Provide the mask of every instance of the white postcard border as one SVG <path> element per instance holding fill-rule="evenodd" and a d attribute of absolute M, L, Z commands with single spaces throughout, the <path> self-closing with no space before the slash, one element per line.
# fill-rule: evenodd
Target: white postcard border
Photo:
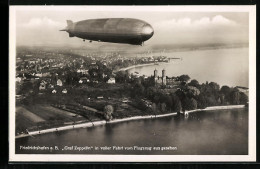
<path fill-rule="evenodd" d="M 236 6 L 232 5 L 228 6 L 154 6 L 130 6 L 57 6 L 13 6 L 11 5 L 9 9 L 9 84 L 9 161 L 12 162 L 83 162 L 240 162 L 256 161 L 256 5 L 242 5 Z M 164 11 L 187 12 L 249 12 L 249 89 L 250 87 L 249 94 L 249 144 L 248 155 L 75 155 L 77 154 L 69 155 L 51 154 L 46 155 L 34 154 L 27 154 L 25 155 L 15 154 L 15 73 L 16 61 L 15 57 L 16 53 L 16 10 L 38 10 L 44 10 L 76 10 L 80 11 L 82 10 L 97 11 L 103 9 L 107 11 Z"/>

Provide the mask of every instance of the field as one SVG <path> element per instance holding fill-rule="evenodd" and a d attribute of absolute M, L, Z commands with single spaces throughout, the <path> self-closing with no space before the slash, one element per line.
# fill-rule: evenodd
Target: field
<path fill-rule="evenodd" d="M 16 134 L 23 133 L 27 130 L 26 129 L 30 130 L 34 130 L 52 127 L 65 125 L 68 124 L 78 123 L 87 121 L 87 119 L 79 115 L 53 107 L 49 105 L 45 105 L 35 104 L 36 105 L 24 106 L 17 106 L 16 109 Z"/>
<path fill-rule="evenodd" d="M 74 121 L 74 118 L 72 113 L 68 114 L 68 112 L 60 110 L 56 108 L 52 108 L 52 107 L 48 105 L 43 105 L 38 104 L 34 105 L 26 106 L 26 108 L 38 116 L 46 120 L 47 121 L 57 120 L 61 120 L 66 122 L 70 121 Z"/>
<path fill-rule="evenodd" d="M 27 120 L 33 123 L 36 123 L 45 121 L 44 119 L 29 111 L 23 107 L 18 106 L 20 107 L 16 107 L 16 111 L 17 115 L 22 116 L 24 116 L 24 118 L 29 119 Z"/>
<path fill-rule="evenodd" d="M 103 110 L 106 105 L 112 105 L 114 109 L 113 116 L 114 118 L 119 119 L 126 117 L 130 117 L 139 115 L 143 115 L 147 113 L 146 111 L 141 111 L 138 107 L 133 104 L 128 103 L 128 101 L 133 103 L 133 99 L 130 97 L 131 93 L 130 86 L 126 84 L 98 84 L 95 86 L 80 85 L 74 89 L 70 88 L 68 94 L 64 95 L 54 95 L 46 92 L 39 95 L 29 96 L 24 100 L 28 100 L 25 102 L 21 102 L 21 105 L 16 107 L 16 134 L 23 132 L 27 130 L 32 131 L 56 127 L 86 122 L 104 120 Z"/>

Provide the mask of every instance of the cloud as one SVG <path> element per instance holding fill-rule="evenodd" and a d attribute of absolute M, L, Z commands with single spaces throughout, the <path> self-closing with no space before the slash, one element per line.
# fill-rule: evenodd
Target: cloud
<path fill-rule="evenodd" d="M 207 17 L 205 16 L 198 19 L 192 19 L 192 17 L 174 18 L 162 21 L 155 22 L 150 22 L 154 29 L 154 36 L 145 43 L 150 44 L 178 44 L 201 43 L 248 43 L 248 26 L 243 26 L 221 15 L 216 15 L 212 17 Z M 18 44 L 40 44 L 38 43 L 47 44 L 71 44 L 75 45 L 77 44 L 82 45 L 82 40 L 75 37 L 70 39 L 66 32 L 60 32 L 59 30 L 66 27 L 66 23 L 63 19 L 60 21 L 51 17 L 45 17 L 34 17 L 24 21 L 17 24 L 17 40 Z"/>
<path fill-rule="evenodd" d="M 211 22 L 213 23 L 211 24 L 224 25 L 235 26 L 238 24 L 236 22 L 228 19 L 220 15 L 216 15 L 218 16 L 213 17 Z"/>
<path fill-rule="evenodd" d="M 239 24 L 232 20 L 226 18 L 221 15 L 217 15 L 213 17 L 202 17 L 198 19 L 192 19 L 188 17 L 157 22 L 157 23 L 153 24 L 155 34 L 153 39 L 154 43 L 213 43 L 235 43 L 248 42 L 248 27 L 243 26 Z"/>
<path fill-rule="evenodd" d="M 64 23 L 56 21 L 47 17 L 34 17 L 27 21 L 17 25 L 18 29 L 17 30 L 17 40 L 18 44 L 24 44 L 22 45 L 29 44 L 58 44 L 66 42 L 68 38 L 68 36 L 66 32 L 60 32 L 59 30 L 63 28 L 65 28 L 66 24 L 64 21 Z"/>
<path fill-rule="evenodd" d="M 64 26 L 64 23 L 58 22 L 51 19 L 47 17 L 44 17 L 40 18 L 32 18 L 26 23 L 21 24 L 22 27 L 27 28 L 39 28 L 54 27 L 60 27 Z"/>
<path fill-rule="evenodd" d="M 195 20 L 191 20 L 191 18 L 185 17 L 186 18 L 181 18 L 177 20 L 175 19 L 159 22 L 154 25 L 155 28 L 166 29 L 179 28 L 183 29 L 184 28 L 193 28 L 191 29 L 198 28 L 208 27 L 223 26 L 237 26 L 238 24 L 234 21 L 228 19 L 220 15 L 217 15 L 212 18 L 206 17 L 202 17 L 201 19 Z"/>

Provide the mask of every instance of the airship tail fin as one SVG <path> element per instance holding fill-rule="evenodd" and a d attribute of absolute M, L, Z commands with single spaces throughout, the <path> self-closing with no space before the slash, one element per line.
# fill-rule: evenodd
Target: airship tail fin
<path fill-rule="evenodd" d="M 67 31 L 68 32 L 73 26 L 73 22 L 71 20 L 67 20 L 67 27 L 59 31 Z"/>
<path fill-rule="evenodd" d="M 73 25 L 73 21 L 69 20 L 67 20 L 67 27 L 70 29 Z"/>

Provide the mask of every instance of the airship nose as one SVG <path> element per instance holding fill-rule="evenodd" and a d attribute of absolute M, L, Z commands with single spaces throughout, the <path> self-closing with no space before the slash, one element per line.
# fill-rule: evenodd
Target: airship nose
<path fill-rule="evenodd" d="M 147 24 L 143 26 L 142 29 L 142 39 L 145 41 L 149 39 L 153 36 L 154 32 L 154 31 L 151 25 Z"/>

